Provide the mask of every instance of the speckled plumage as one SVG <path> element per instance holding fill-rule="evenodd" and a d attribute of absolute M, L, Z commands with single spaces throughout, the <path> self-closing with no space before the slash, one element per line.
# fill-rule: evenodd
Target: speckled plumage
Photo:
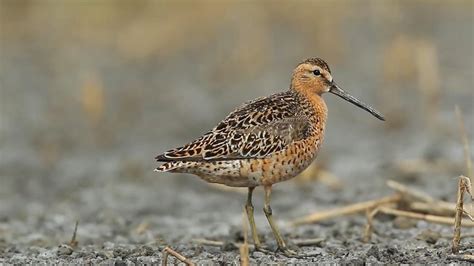
<path fill-rule="evenodd" d="M 255 186 L 275 183 L 293 177 L 306 168 L 314 158 L 322 141 L 326 117 L 325 106 L 322 100 L 323 108 L 315 108 L 313 102 L 293 88 L 287 91 L 256 99 L 244 104 L 231 113 L 213 129 L 199 138 L 181 147 L 170 150 L 155 158 L 159 161 L 166 161 L 157 170 L 162 171 L 190 173 L 197 175 L 209 182 L 225 184 L 231 186 Z"/>
<path fill-rule="evenodd" d="M 318 58 L 310 58 L 299 64 L 293 72 L 289 90 L 247 102 L 232 112 L 213 129 L 199 138 L 183 146 L 168 151 L 156 157 L 157 161 L 165 162 L 155 170 L 163 172 L 173 172 L 194 174 L 209 182 L 239 187 L 249 187 L 247 201 L 245 206 L 256 250 L 268 252 L 261 244 L 258 236 L 253 213 L 252 194 L 256 186 L 263 186 L 265 194 L 264 212 L 271 227 L 279 249 L 287 256 L 296 256 L 296 252 L 288 249 L 273 219 L 270 203 L 272 185 L 294 177 L 310 165 L 316 156 L 323 141 L 327 112 L 327 108 L 321 94 L 330 92 L 368 111 L 378 118 L 384 120 L 380 113 L 343 91 L 334 81 L 327 63 Z"/>

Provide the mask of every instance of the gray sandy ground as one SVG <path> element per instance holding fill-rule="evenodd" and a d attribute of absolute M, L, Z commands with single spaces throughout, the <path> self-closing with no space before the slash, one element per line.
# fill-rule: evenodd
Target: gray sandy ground
<path fill-rule="evenodd" d="M 83 263 L 160 263 L 162 250 L 167 244 L 195 262 L 204 263 L 239 263 L 239 252 L 230 245 L 223 249 L 195 244 L 191 240 L 195 238 L 204 238 L 229 242 L 242 241 L 241 228 L 242 210 L 245 194 L 226 192 L 209 187 L 203 182 L 192 176 L 156 176 L 152 173 L 145 173 L 143 179 L 130 179 L 117 173 L 105 180 L 94 186 L 76 182 L 72 176 L 53 183 L 41 193 L 42 202 L 33 194 L 27 203 L 21 194 L 2 204 L 2 214 L 0 226 L 2 235 L 0 249 L 3 263 L 43 263 L 60 262 Z M 373 240 L 369 243 L 363 243 L 362 236 L 366 220 L 362 215 L 343 217 L 313 225 L 307 225 L 294 228 L 287 226 L 287 221 L 315 211 L 328 209 L 359 201 L 385 196 L 391 193 L 384 184 L 386 178 L 394 178 L 402 182 L 408 181 L 397 177 L 397 173 L 378 161 L 365 169 L 357 166 L 360 160 L 372 162 L 377 160 L 378 154 L 362 156 L 342 156 L 334 166 L 345 183 L 343 191 L 335 192 L 317 182 L 303 185 L 293 182 L 276 185 L 273 201 L 274 214 L 291 246 L 291 239 L 325 238 L 320 245 L 300 248 L 300 252 L 317 253 L 314 257 L 302 259 L 288 258 L 277 254 L 269 255 L 258 252 L 251 253 L 250 262 L 255 263 L 279 262 L 283 263 L 306 262 L 351 263 L 440 263 L 463 262 L 449 259 L 452 228 L 420 221 L 414 223 L 406 229 L 399 229 L 392 217 L 381 215 L 376 219 Z M 441 175 L 430 173 L 425 176 L 409 179 L 417 187 L 441 199 L 454 200 L 456 188 L 455 172 Z M 273 250 L 276 246 L 262 212 L 262 193 L 259 189 L 254 197 L 257 213 L 257 224 L 266 245 Z M 80 221 L 77 233 L 78 247 L 72 250 L 63 245 L 70 240 L 76 218 Z M 474 253 L 474 238 L 462 239 L 462 253 Z M 360 147 L 383 146 L 384 139 L 359 143 Z M 98 158 L 82 158 L 82 165 L 95 164 Z M 463 234 L 474 233 L 473 229 L 464 229 Z M 58 171 L 67 176 L 68 167 Z M 23 209 L 16 204 L 15 199 L 23 203 Z M 48 195 L 48 191 L 54 191 L 54 195 Z"/>

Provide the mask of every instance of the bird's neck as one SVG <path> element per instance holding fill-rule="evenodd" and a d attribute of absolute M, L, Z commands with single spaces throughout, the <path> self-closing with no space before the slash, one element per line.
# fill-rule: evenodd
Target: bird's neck
<path fill-rule="evenodd" d="M 315 115 L 320 118 L 321 125 L 323 132 L 326 123 L 328 110 L 325 102 L 321 95 L 315 94 L 311 94 L 307 96 L 312 104 L 313 107 L 315 111 Z"/>
<path fill-rule="evenodd" d="M 316 145 L 315 147 L 317 151 L 324 140 L 325 131 L 327 116 L 327 107 L 325 102 L 321 96 L 315 93 L 306 93 L 303 91 L 299 91 L 291 89 L 291 91 L 297 95 L 301 102 L 302 111 L 309 120 L 309 124 L 311 129 L 311 138 L 315 140 Z"/>
<path fill-rule="evenodd" d="M 318 94 L 308 90 L 300 90 L 292 88 L 289 90 L 292 90 L 299 95 L 309 103 L 314 114 L 314 118 L 317 123 L 321 128 L 322 131 L 324 131 L 325 125 L 327 118 L 327 112 L 328 114 L 327 106 L 323 98 Z"/>

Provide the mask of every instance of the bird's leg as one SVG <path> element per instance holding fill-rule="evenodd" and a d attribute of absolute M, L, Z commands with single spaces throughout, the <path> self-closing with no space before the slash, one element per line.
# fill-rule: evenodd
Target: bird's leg
<path fill-rule="evenodd" d="M 281 236 L 281 235 L 278 228 L 273 219 L 271 206 L 270 205 L 271 191 L 272 187 L 270 186 L 264 186 L 265 195 L 264 206 L 264 212 L 271 227 L 274 236 L 277 242 L 278 248 L 281 251 L 287 256 L 292 257 L 297 256 L 297 253 L 294 251 L 289 249 Z"/>
<path fill-rule="evenodd" d="M 248 190 L 248 194 L 247 201 L 245 207 L 249 223 L 250 224 L 252 237 L 254 242 L 255 250 L 264 252 L 267 251 L 262 246 L 260 240 L 258 236 L 257 230 L 254 218 L 254 207 L 252 203 L 252 195 L 255 188 L 256 187 L 249 187 Z"/>

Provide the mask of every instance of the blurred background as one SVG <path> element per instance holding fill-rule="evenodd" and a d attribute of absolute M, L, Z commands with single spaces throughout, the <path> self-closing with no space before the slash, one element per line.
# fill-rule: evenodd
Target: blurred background
<path fill-rule="evenodd" d="M 326 140 L 313 169 L 298 180 L 277 185 L 273 204 L 277 219 L 288 220 L 307 213 L 387 194 L 385 180 L 393 179 L 415 186 L 437 197 L 454 201 L 456 188 L 455 176 L 466 173 L 455 112 L 455 104 L 462 110 L 471 143 L 474 132 L 474 58 L 473 1 L 468 1 L 117 1 L 1 0 L 0 6 L 0 241 L 3 246 L 14 245 L 25 248 L 54 246 L 69 238 L 76 220 L 81 220 L 78 233 L 83 244 L 117 243 L 145 243 L 159 237 L 167 241 L 185 241 L 192 237 L 226 235 L 230 226 L 240 225 L 244 194 L 210 186 L 193 176 L 154 173 L 154 155 L 189 141 L 211 128 L 242 102 L 288 89 L 292 68 L 308 57 L 321 57 L 329 63 L 335 80 L 347 91 L 385 114 L 388 122 L 382 123 L 367 113 L 332 95 L 325 95 L 329 110 Z M 332 176 L 331 185 L 319 183 L 317 177 L 321 171 Z M 258 211 L 257 222 L 264 232 L 269 232 L 264 217 Z M 262 198 L 260 190 L 255 197 L 256 207 L 260 211 Z"/>

